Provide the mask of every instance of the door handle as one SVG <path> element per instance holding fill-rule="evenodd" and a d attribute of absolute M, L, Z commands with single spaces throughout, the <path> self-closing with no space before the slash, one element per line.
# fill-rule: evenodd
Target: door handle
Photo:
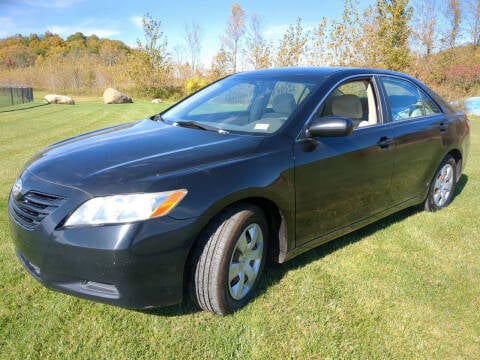
<path fill-rule="evenodd" d="M 439 129 L 441 133 L 445 133 L 447 129 L 447 123 L 446 125 L 444 122 L 440 123 L 439 128 Z"/>
<path fill-rule="evenodd" d="M 378 146 L 382 149 L 388 149 L 391 143 L 393 143 L 393 139 L 389 138 L 385 136 L 382 136 L 377 143 Z"/>

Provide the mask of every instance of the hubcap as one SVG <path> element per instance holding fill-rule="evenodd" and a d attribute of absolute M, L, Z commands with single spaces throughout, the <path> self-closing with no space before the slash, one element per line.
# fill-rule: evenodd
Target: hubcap
<path fill-rule="evenodd" d="M 240 300 L 248 294 L 252 287 L 258 275 L 263 255 L 264 243 L 263 234 L 261 228 L 258 224 L 254 223 L 247 226 L 240 235 L 237 241 L 230 261 L 228 283 L 230 295 L 236 300 Z"/>
<path fill-rule="evenodd" d="M 449 199 L 451 195 L 451 191 L 453 186 L 454 176 L 454 171 L 453 166 L 447 163 L 441 169 L 438 174 L 434 184 L 433 198 L 434 202 L 437 207 L 441 207 L 445 205 Z"/>

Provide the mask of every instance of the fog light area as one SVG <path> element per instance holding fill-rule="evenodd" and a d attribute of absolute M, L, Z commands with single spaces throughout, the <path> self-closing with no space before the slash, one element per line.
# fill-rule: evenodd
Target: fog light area
<path fill-rule="evenodd" d="M 82 282 L 81 287 L 85 290 L 105 294 L 112 296 L 118 297 L 119 295 L 118 289 L 115 286 L 115 285 L 85 280 L 85 281 Z"/>

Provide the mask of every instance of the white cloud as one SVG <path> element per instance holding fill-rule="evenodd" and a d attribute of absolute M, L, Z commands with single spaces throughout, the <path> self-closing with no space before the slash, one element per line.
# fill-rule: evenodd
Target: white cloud
<path fill-rule="evenodd" d="M 82 2 L 84 0 L 23 0 L 22 2 L 28 5 L 33 7 L 52 8 L 66 8 L 70 7 L 75 4 L 78 3 Z"/>
<path fill-rule="evenodd" d="M 264 34 L 267 39 L 277 39 L 281 37 L 287 30 L 289 26 L 288 24 L 285 24 L 281 25 L 271 26 L 264 31 Z"/>
<path fill-rule="evenodd" d="M 49 26 L 47 30 L 55 34 L 62 35 L 70 35 L 71 33 L 71 29 L 67 27 L 59 26 Z"/>
<path fill-rule="evenodd" d="M 139 28 L 143 28 L 143 17 L 139 16 L 133 16 L 129 18 L 130 22 L 135 25 L 135 26 Z"/>
<path fill-rule="evenodd" d="M 107 29 L 86 29 L 84 32 L 84 34 L 88 36 L 94 34 L 101 38 L 106 37 L 104 38 L 108 38 L 113 36 L 118 35 L 121 33 L 119 30 Z"/>
<path fill-rule="evenodd" d="M 109 37 L 121 34 L 119 30 L 112 29 L 98 28 L 92 28 L 80 26 L 57 26 L 49 26 L 48 29 L 53 33 L 63 36 L 68 36 L 77 32 L 81 32 L 87 36 L 94 34 L 100 37 Z"/>
<path fill-rule="evenodd" d="M 6 37 L 10 35 L 14 32 L 15 28 L 14 20 L 12 18 L 6 17 L 0 17 L 0 25 L 1 23 L 0 32 L 0 38 L 2 38 Z"/>

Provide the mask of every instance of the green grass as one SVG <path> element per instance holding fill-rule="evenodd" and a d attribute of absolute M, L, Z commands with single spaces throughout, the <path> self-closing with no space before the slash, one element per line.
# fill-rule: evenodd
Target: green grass
<path fill-rule="evenodd" d="M 23 270 L 15 256 L 7 225 L 6 203 L 10 187 L 25 162 L 40 148 L 65 137 L 156 113 L 165 106 L 141 102 L 123 105 L 108 105 L 89 101 L 72 106 L 56 105 L 17 108 L 0 115 L 0 359 L 137 359 L 256 358 L 260 359 L 307 358 L 425 358 L 480 358 L 480 228 L 478 218 L 480 199 L 480 118 L 473 119 L 470 157 L 454 201 L 448 208 L 433 214 L 408 209 L 307 253 L 283 265 L 273 264 L 269 266 L 256 298 L 245 308 L 231 316 L 219 317 L 195 310 L 189 303 L 149 312 L 132 311 L 79 299 L 45 289 Z"/>

